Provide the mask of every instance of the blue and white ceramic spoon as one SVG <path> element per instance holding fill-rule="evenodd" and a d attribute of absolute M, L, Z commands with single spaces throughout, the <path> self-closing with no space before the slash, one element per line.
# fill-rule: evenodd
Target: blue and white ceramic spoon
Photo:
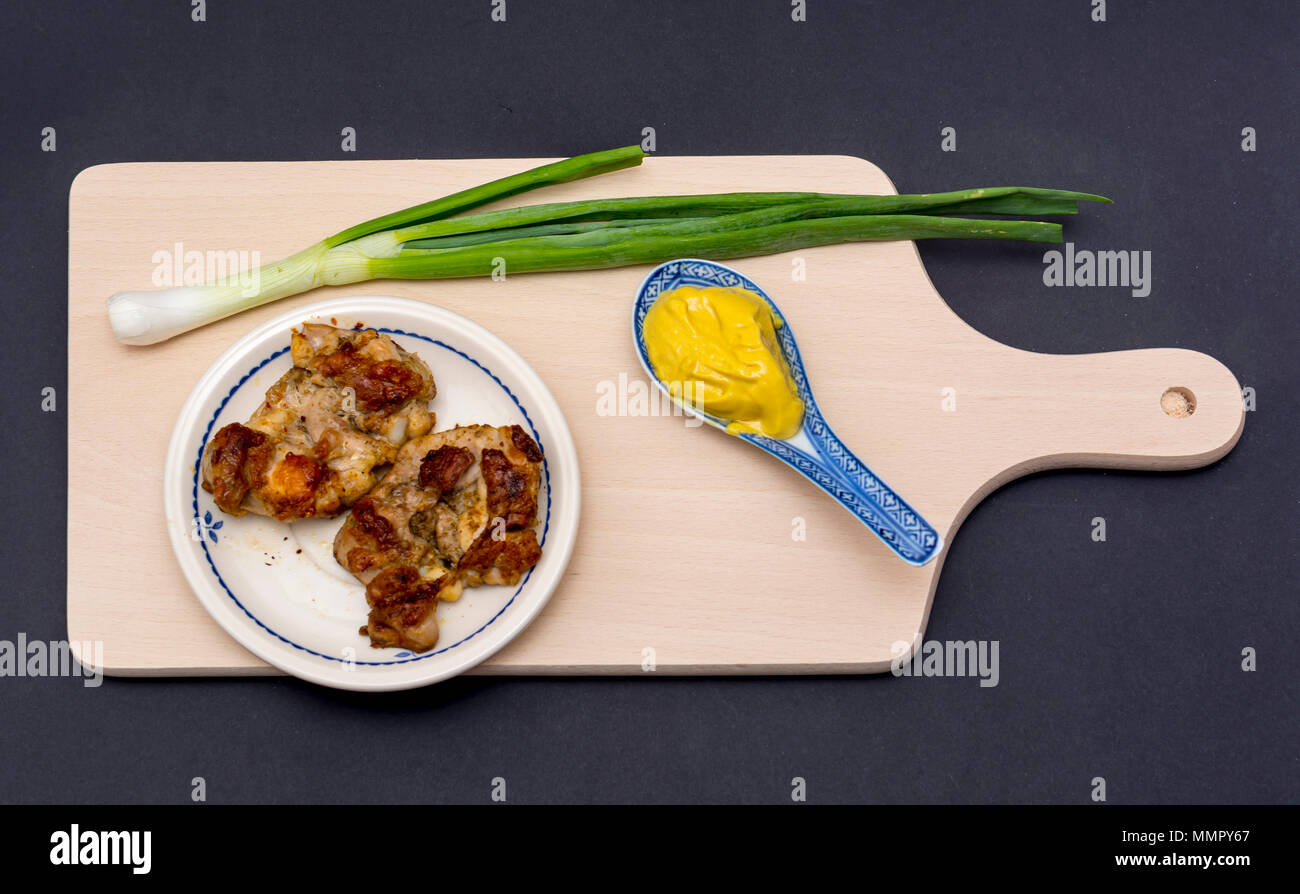
<path fill-rule="evenodd" d="M 794 436 L 781 440 L 747 432 L 734 435 L 777 457 L 818 485 L 858 518 L 903 560 L 918 567 L 927 563 L 943 548 L 943 540 L 926 520 L 890 488 L 844 445 L 825 421 L 814 398 L 792 330 L 784 315 L 763 289 L 738 271 L 708 260 L 678 259 L 659 265 L 647 277 L 637 293 L 631 324 L 640 362 L 653 383 L 671 398 L 668 388 L 651 367 L 644 339 L 644 321 L 647 313 L 660 295 L 681 286 L 745 288 L 763 297 L 780 323 L 777 333 L 799 395 L 805 406 L 803 425 Z M 724 431 L 729 421 L 698 411 L 683 402 L 683 410 Z"/>

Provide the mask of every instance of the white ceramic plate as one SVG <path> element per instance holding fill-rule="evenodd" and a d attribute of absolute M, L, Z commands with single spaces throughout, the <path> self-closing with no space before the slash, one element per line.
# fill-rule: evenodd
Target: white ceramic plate
<path fill-rule="evenodd" d="M 203 375 L 181 410 L 170 444 L 165 469 L 164 504 L 172 546 L 187 579 L 203 606 L 226 631 L 252 653 L 288 673 L 319 684 L 353 690 L 393 690 L 421 686 L 453 676 L 487 659 L 519 633 L 542 609 L 562 576 L 576 537 L 580 506 L 579 474 L 574 443 L 557 403 L 530 366 L 499 338 L 464 317 L 430 304 L 389 297 L 351 297 L 310 305 L 274 318 L 235 343 Z M 437 386 L 435 431 L 463 424 L 519 425 L 532 434 L 544 453 L 538 532 L 544 555 L 519 586 L 467 588 L 458 601 L 439 604 L 440 640 L 433 650 L 417 655 L 398 648 L 374 649 L 359 631 L 368 613 L 363 587 L 334 561 L 331 544 L 343 518 L 315 519 L 285 524 L 252 514 L 237 518 L 223 513 L 198 483 L 197 469 L 204 445 L 223 424 L 246 421 L 272 384 L 290 367 L 289 331 L 306 320 L 349 327 L 359 323 L 388 333 L 403 347 L 418 354 L 432 368 Z"/>

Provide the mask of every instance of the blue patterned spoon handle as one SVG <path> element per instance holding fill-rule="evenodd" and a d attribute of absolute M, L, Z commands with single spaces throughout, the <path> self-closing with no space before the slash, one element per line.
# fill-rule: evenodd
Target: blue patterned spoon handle
<path fill-rule="evenodd" d="M 853 514 L 906 562 L 919 566 L 928 563 L 943 548 L 943 540 L 930 524 L 851 452 L 820 417 L 810 415 L 803 429 L 792 439 L 779 440 L 753 435 L 742 436 L 775 455 L 819 486 Z"/>

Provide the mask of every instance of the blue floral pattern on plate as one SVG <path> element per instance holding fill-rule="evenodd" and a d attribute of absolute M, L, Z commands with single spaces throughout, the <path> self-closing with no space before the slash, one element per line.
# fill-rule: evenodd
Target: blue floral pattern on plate
<path fill-rule="evenodd" d="M 194 520 L 194 539 L 201 540 L 205 535 L 214 545 L 220 541 L 216 532 L 224 526 L 224 521 L 220 519 L 214 520 L 211 510 L 205 512 L 201 519 L 196 516 Z"/>

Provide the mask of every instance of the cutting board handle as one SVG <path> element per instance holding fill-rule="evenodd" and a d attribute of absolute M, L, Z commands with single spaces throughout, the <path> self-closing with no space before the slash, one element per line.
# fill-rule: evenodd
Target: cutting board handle
<path fill-rule="evenodd" d="M 1190 469 L 1214 462 L 1231 450 L 1240 436 L 1244 424 L 1243 391 L 1232 373 L 1222 363 L 1203 353 L 1181 349 L 1146 349 L 1086 355 L 1020 354 L 1025 380 L 1034 382 L 1009 431 L 1032 455 L 1013 445 L 1028 466 L 1017 470 L 1020 474 L 1045 468 L 1081 466 L 1152 470 Z"/>

